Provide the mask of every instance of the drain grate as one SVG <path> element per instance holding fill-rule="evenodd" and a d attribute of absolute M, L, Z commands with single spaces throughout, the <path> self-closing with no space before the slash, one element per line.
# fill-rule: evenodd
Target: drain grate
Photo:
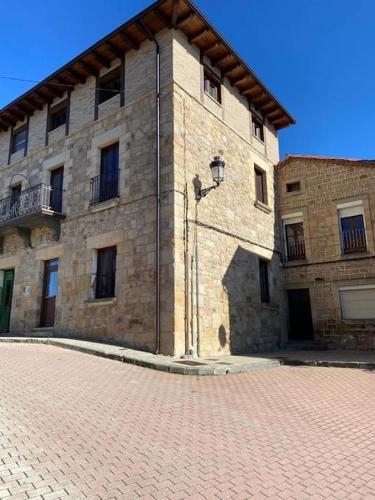
<path fill-rule="evenodd" d="M 207 364 L 205 363 L 198 362 L 189 360 L 183 361 L 175 361 L 175 363 L 176 363 L 189 366 L 207 366 Z"/>
<path fill-rule="evenodd" d="M 232 365 L 235 363 L 225 362 L 217 362 L 214 364 L 219 365 Z"/>

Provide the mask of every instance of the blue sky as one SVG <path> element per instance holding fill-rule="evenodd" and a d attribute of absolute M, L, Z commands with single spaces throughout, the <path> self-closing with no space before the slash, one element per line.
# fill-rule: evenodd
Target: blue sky
<path fill-rule="evenodd" d="M 373 64 L 375 4 L 374 0 L 239 0 L 195 0 L 198 6 L 297 120 L 297 125 L 280 132 L 281 154 L 313 154 L 359 158 L 375 158 L 374 126 L 375 110 L 374 88 L 375 68 Z M 5 2 L 1 9 L 2 25 L 0 32 L 0 75 L 36 80 L 42 79 L 132 16 L 150 4 L 150 0 L 106 0 L 67 0 L 63 3 L 43 0 L 18 0 L 11 2 Z M 32 84 L 0 80 L 0 107 L 27 90 Z"/>

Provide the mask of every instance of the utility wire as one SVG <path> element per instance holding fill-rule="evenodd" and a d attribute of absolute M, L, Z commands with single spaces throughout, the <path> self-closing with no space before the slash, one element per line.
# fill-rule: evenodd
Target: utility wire
<path fill-rule="evenodd" d="M 17 81 L 25 83 L 43 84 L 43 81 L 34 80 L 30 79 L 24 79 L 15 77 L 5 76 L 1 76 L 0 74 L 0 79 L 3 80 Z M 44 83 L 44 85 L 53 87 L 62 87 L 66 88 L 71 89 L 75 87 L 75 84 L 52 83 L 51 83 Z M 95 87 L 94 90 L 102 91 L 111 92 L 118 94 L 125 93 L 125 91 L 112 89 Z"/>

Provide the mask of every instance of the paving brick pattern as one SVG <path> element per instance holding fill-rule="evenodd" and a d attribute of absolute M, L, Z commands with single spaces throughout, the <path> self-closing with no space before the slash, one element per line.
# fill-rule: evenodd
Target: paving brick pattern
<path fill-rule="evenodd" d="M 44 345 L 0 345 L 0 498 L 29 499 L 87 498 L 92 499 L 223 499 L 230 498 L 319 499 L 324 498 L 375 499 L 375 372 L 340 368 L 285 367 L 225 377 L 190 377 L 168 374 Z"/>

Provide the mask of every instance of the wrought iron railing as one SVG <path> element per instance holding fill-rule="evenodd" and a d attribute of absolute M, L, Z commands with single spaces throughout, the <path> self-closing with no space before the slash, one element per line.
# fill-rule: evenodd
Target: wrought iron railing
<path fill-rule="evenodd" d="M 39 184 L 18 193 L 9 196 L 1 200 L 0 201 L 0 224 L 22 217 L 34 214 L 41 211 L 42 209 L 49 210 L 53 210 L 51 203 L 52 187 L 45 184 Z"/>
<path fill-rule="evenodd" d="M 366 233 L 364 228 L 357 228 L 359 229 L 345 230 L 342 231 L 342 245 L 344 254 L 354 253 L 359 252 L 367 252 Z"/>
<path fill-rule="evenodd" d="M 118 176 L 114 176 L 113 179 L 108 180 L 99 175 L 95 177 L 90 179 L 90 205 L 95 205 L 117 197 L 119 196 L 119 181 Z"/>
<path fill-rule="evenodd" d="M 294 260 L 298 260 L 305 259 L 306 255 L 305 254 L 305 244 L 304 239 L 303 237 L 299 237 L 297 238 L 288 238 L 287 241 L 287 257 L 289 261 Z"/>

